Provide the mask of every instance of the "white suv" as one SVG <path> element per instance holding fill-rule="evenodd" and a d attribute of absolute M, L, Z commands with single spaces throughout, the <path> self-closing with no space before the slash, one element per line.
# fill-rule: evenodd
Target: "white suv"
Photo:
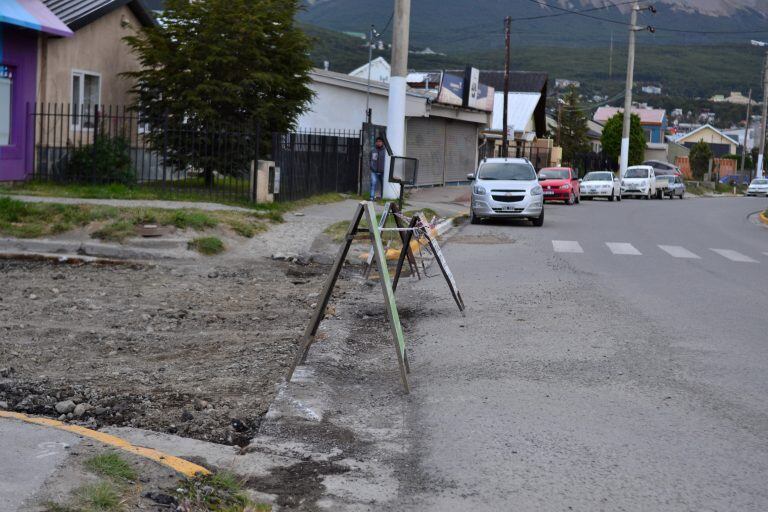
<path fill-rule="evenodd" d="M 490 158 L 482 161 L 476 173 L 467 176 L 472 183 L 472 190 L 470 210 L 470 222 L 476 224 L 485 218 L 522 218 L 531 220 L 535 226 L 542 226 L 544 221 L 543 190 L 539 184 L 537 175 L 533 166 L 527 159 L 517 158 Z"/>

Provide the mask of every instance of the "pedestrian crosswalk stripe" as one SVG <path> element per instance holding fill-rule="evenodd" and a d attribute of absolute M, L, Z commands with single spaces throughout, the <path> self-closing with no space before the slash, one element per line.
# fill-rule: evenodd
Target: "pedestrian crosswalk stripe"
<path fill-rule="evenodd" d="M 700 259 L 701 258 L 697 255 L 680 246 L 675 246 L 659 245 L 658 247 L 665 252 L 676 258 Z"/>
<path fill-rule="evenodd" d="M 737 262 L 754 263 L 758 263 L 757 261 L 745 255 L 733 250 L 721 249 L 714 249 L 713 247 L 712 251 L 732 261 Z"/>
<path fill-rule="evenodd" d="M 582 248 L 578 242 L 574 241 L 563 241 L 553 240 L 552 243 L 555 252 L 566 253 L 582 253 L 584 252 Z"/>
<path fill-rule="evenodd" d="M 613 254 L 618 255 L 642 255 L 642 253 L 638 250 L 630 243 L 625 243 L 607 242 L 606 244 Z"/>

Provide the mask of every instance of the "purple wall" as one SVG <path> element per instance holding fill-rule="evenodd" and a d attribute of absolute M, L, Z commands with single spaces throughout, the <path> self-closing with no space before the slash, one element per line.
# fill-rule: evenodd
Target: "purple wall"
<path fill-rule="evenodd" d="M 0 181 L 17 181 L 25 179 L 32 166 L 34 126 L 27 118 L 27 105 L 34 105 L 36 97 L 37 45 L 38 32 L 0 23 L 0 64 L 13 68 L 11 135 L 11 144 L 7 146 L 0 146 Z"/>

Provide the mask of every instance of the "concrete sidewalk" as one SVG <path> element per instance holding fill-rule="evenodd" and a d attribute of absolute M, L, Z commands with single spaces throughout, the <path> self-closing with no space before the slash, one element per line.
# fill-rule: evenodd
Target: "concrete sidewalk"
<path fill-rule="evenodd" d="M 457 215 L 468 214 L 469 210 L 470 194 L 470 189 L 468 185 L 462 185 L 458 186 L 450 186 L 413 189 L 410 191 L 406 200 L 409 209 L 416 209 L 429 208 L 435 211 L 440 216 L 446 218 L 453 217 Z"/>

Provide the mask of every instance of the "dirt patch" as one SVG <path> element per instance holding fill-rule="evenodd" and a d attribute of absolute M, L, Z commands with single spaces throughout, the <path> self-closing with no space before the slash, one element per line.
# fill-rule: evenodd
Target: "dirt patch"
<path fill-rule="evenodd" d="M 301 267 L 301 279 L 286 274 L 290 264 L 265 260 L 227 264 L 226 268 L 191 266 L 124 267 L 70 266 L 41 262 L 0 261 L 0 400 L 8 402 L 10 410 L 57 417 L 95 427 L 105 425 L 132 426 L 227 444 L 245 445 L 256 431 L 275 393 L 275 384 L 284 377 L 322 281 L 323 270 L 312 266 Z M 57 403 L 69 400 L 85 406 L 71 412 L 56 411 Z"/>
<path fill-rule="evenodd" d="M 248 480 L 246 486 L 264 493 L 272 494 L 277 496 L 277 505 L 286 509 L 316 510 L 313 505 L 322 495 L 325 489 L 322 480 L 327 475 L 343 474 L 349 471 L 348 467 L 329 461 L 305 461 L 286 467 L 280 467 L 273 469 L 270 475 L 263 477 L 255 477 Z"/>

